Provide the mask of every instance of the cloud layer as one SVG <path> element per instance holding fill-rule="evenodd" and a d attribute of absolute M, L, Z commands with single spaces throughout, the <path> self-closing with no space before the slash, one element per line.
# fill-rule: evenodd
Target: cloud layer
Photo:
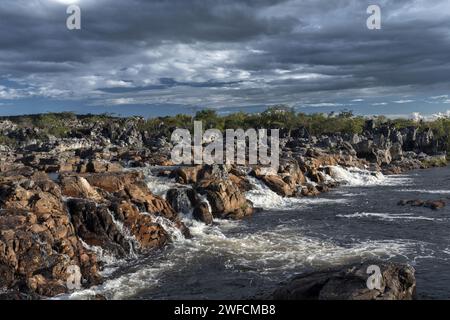
<path fill-rule="evenodd" d="M 95 107 L 120 106 L 124 108 L 131 105 L 158 106 L 169 104 L 218 108 L 267 105 L 277 103 L 285 103 L 302 108 L 353 108 L 366 113 L 386 105 L 405 108 L 405 114 L 426 107 L 433 113 L 448 110 L 449 99 L 431 97 L 448 95 L 450 79 L 450 2 L 446 0 L 427 1 L 378 0 L 382 13 L 382 30 L 368 30 L 366 26 L 366 9 L 373 1 L 341 0 L 334 1 L 322 0 L 151 0 L 74 0 L 82 9 L 82 31 L 70 31 L 65 28 L 67 0 L 2 0 L 0 4 L 0 103 L 11 106 L 26 101 L 37 104 L 49 101 L 68 101 Z"/>

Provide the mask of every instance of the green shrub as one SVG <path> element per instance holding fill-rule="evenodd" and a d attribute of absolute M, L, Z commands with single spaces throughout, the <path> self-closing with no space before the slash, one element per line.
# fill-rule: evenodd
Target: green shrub
<path fill-rule="evenodd" d="M 427 168 L 436 167 L 444 167 L 448 165 L 448 162 L 446 158 L 438 157 L 434 157 L 428 160 L 423 160 L 422 162 L 423 166 Z"/>
<path fill-rule="evenodd" d="M 16 145 L 16 141 L 13 139 L 5 135 L 0 134 L 0 145 L 5 145 L 10 146 L 12 147 Z"/>

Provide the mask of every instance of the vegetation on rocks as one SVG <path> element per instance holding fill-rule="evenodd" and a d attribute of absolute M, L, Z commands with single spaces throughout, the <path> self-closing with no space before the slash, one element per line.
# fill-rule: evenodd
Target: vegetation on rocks
<path fill-rule="evenodd" d="M 301 128 L 307 130 L 309 134 L 318 136 L 338 133 L 343 134 L 361 134 L 364 130 L 368 118 L 361 116 L 355 116 L 352 111 L 345 110 L 338 113 L 323 114 L 323 113 L 308 114 L 297 112 L 290 108 L 282 105 L 276 105 L 261 113 L 250 113 L 238 112 L 225 115 L 220 115 L 214 110 L 207 109 L 197 112 L 194 116 L 181 114 L 173 116 L 158 117 L 145 119 L 136 116 L 137 128 L 141 133 L 145 132 L 151 136 L 169 136 L 174 128 L 183 128 L 193 130 L 194 121 L 203 121 L 203 129 L 215 128 L 220 130 L 240 128 L 244 129 L 255 128 L 280 129 L 286 132 Z M 59 138 L 70 137 L 74 135 L 74 129 L 69 124 L 77 120 L 87 124 L 113 124 L 121 119 L 109 114 L 79 116 L 69 112 L 62 113 L 51 113 L 36 115 L 0 118 L 10 120 L 20 128 L 38 128 L 40 133 L 35 133 L 37 137 L 47 134 Z M 425 132 L 431 130 L 436 138 L 445 140 L 446 149 L 450 154 L 450 117 L 443 117 L 430 121 L 417 121 L 402 118 L 390 119 L 383 116 L 377 116 L 373 118 L 375 127 L 390 126 L 399 130 L 412 127 L 418 128 L 418 132 Z M 3 134 L 0 138 L 0 144 L 10 144 L 14 141 Z"/>

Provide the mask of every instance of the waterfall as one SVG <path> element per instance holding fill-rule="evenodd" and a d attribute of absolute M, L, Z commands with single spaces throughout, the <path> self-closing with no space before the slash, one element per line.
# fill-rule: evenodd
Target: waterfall
<path fill-rule="evenodd" d="M 129 256 L 133 258 L 137 258 L 138 256 L 136 250 L 140 248 L 140 245 L 133 235 L 131 235 L 129 230 L 124 226 L 122 222 L 118 221 L 114 216 L 109 209 L 107 211 L 111 217 L 113 222 L 114 223 L 121 234 L 127 241 L 129 245 L 130 249 Z"/>

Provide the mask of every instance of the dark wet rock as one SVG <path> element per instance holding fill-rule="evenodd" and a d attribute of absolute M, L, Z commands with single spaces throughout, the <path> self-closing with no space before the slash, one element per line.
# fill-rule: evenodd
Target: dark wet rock
<path fill-rule="evenodd" d="M 210 208 L 207 202 L 200 196 L 197 193 L 194 189 L 185 187 L 183 188 L 177 188 L 168 190 L 166 197 L 167 201 L 171 204 L 175 211 L 185 213 L 183 214 L 188 214 L 192 213 L 193 218 L 198 221 L 204 222 L 206 224 L 212 224 L 213 220 L 213 216 L 211 212 Z"/>
<path fill-rule="evenodd" d="M 106 161 L 92 160 L 86 166 L 86 172 L 92 173 L 111 172 L 117 172 L 122 171 L 123 167 L 120 164 L 116 163 L 111 163 Z"/>
<path fill-rule="evenodd" d="M 196 220 L 203 222 L 208 225 L 213 223 L 213 216 L 207 203 L 205 202 L 201 202 L 194 208 L 193 213 L 193 218 Z"/>
<path fill-rule="evenodd" d="M 18 289 L 11 289 L 4 292 L 0 293 L 0 301 L 21 301 L 40 300 L 41 296 L 35 293 L 29 291 L 25 289 L 26 292 L 22 291 Z"/>
<path fill-rule="evenodd" d="M 417 199 L 415 200 L 402 200 L 398 202 L 398 205 L 403 206 L 410 205 L 415 207 L 419 207 L 424 205 L 425 203 L 425 201 Z"/>
<path fill-rule="evenodd" d="M 426 204 L 425 202 L 424 206 L 432 209 L 435 210 L 444 208 L 446 206 L 446 202 L 443 200 L 428 200 L 430 201 L 426 201 Z"/>
<path fill-rule="evenodd" d="M 172 207 L 176 212 L 189 213 L 193 208 L 193 207 L 197 201 L 197 196 L 195 191 L 191 188 L 177 188 L 168 190 L 166 195 L 166 199 Z"/>
<path fill-rule="evenodd" d="M 112 215 L 108 208 L 104 206 L 98 206 L 95 202 L 83 199 L 68 199 L 67 204 L 72 220 L 73 224 L 78 236 L 89 245 L 100 247 L 112 253 L 118 257 L 124 257 L 131 250 L 132 243 L 128 242 L 124 235 L 123 235 L 114 221 Z"/>
<path fill-rule="evenodd" d="M 249 170 L 246 170 L 248 169 L 242 167 L 232 166 L 230 170 L 229 169 L 228 177 L 232 182 L 234 184 L 243 192 L 247 192 L 253 188 L 251 183 L 249 182 L 248 177 Z"/>
<path fill-rule="evenodd" d="M 446 205 L 446 201 L 441 199 L 437 200 L 424 200 L 416 199 L 414 200 L 402 200 L 398 202 L 399 207 L 400 206 L 404 206 L 409 205 L 415 207 L 424 207 L 436 210 L 444 208 Z"/>
<path fill-rule="evenodd" d="M 379 262 L 346 266 L 328 270 L 318 271 L 306 274 L 296 276 L 287 283 L 279 288 L 272 294 L 271 298 L 277 300 L 409 300 L 414 299 L 416 286 L 415 271 L 411 266 Z M 382 276 L 380 289 L 369 289 L 367 285 L 367 281 L 370 275 L 366 272 L 370 265 L 377 265 L 380 269 Z"/>
<path fill-rule="evenodd" d="M 202 168 L 202 166 L 195 166 L 191 167 L 182 167 L 178 169 L 175 170 L 170 176 L 175 178 L 177 182 L 185 184 L 193 184 L 197 183 L 198 174 L 199 172 Z"/>
<path fill-rule="evenodd" d="M 317 189 L 315 185 L 310 183 L 306 183 L 305 185 L 301 187 L 301 195 L 310 197 L 317 196 L 320 194 L 319 190 Z"/>

